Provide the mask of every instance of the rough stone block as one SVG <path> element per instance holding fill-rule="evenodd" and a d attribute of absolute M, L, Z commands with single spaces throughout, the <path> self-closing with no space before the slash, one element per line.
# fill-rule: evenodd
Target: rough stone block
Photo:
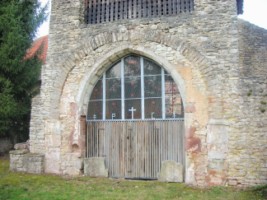
<path fill-rule="evenodd" d="M 14 149 L 17 150 L 26 150 L 24 149 L 28 150 L 29 148 L 29 141 L 23 143 L 19 143 L 15 144 Z"/>
<path fill-rule="evenodd" d="M 27 154 L 25 155 L 27 162 L 27 172 L 30 173 L 39 174 L 44 172 L 44 155 L 36 154 Z"/>
<path fill-rule="evenodd" d="M 93 158 L 88 158 L 84 159 L 84 174 L 89 176 L 96 177 L 108 177 L 108 169 L 106 169 L 105 164 L 105 158 L 103 157 L 91 157 Z"/>
<path fill-rule="evenodd" d="M 38 154 L 33 154 L 28 152 L 30 151 L 23 149 L 25 150 L 18 150 L 10 151 L 10 170 L 12 171 L 19 172 L 38 173 L 38 174 L 44 172 L 44 155 Z"/>
<path fill-rule="evenodd" d="M 171 160 L 165 160 L 167 161 L 163 161 L 162 164 L 161 170 L 159 174 L 158 180 L 162 182 L 183 182 L 183 168 L 182 164 L 176 162 Z"/>

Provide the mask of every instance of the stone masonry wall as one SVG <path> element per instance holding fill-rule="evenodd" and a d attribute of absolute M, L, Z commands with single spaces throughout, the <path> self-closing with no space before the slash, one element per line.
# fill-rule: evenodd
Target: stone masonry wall
<path fill-rule="evenodd" d="M 52 6 L 47 63 L 42 70 L 42 83 L 40 96 L 36 97 L 33 103 L 30 142 L 30 152 L 45 154 L 45 172 L 64 174 L 77 174 L 82 173 L 82 164 L 84 153 L 84 128 L 81 124 L 85 121 L 82 116 L 86 115 L 87 106 L 90 92 L 97 80 L 108 67 L 113 62 L 129 53 L 135 53 L 149 57 L 161 65 L 172 75 L 182 94 L 185 107 L 186 173 L 185 183 L 203 186 L 210 185 L 222 185 L 236 181 L 242 185 L 247 185 L 250 176 L 243 176 L 237 180 L 235 176 L 244 170 L 241 166 L 237 168 L 239 155 L 235 154 L 234 148 L 240 143 L 234 139 L 240 138 L 243 133 L 238 125 L 242 119 L 243 109 L 239 109 L 243 96 L 240 81 L 246 79 L 241 79 L 239 71 L 240 62 L 239 57 L 240 44 L 235 1 L 195 0 L 195 11 L 190 14 L 182 14 L 178 16 L 164 17 L 149 19 L 140 19 L 95 25 L 87 25 L 83 23 L 81 15 L 82 5 L 82 0 L 67 0 L 57 1 L 53 0 Z M 258 176 L 261 172 L 256 168 L 254 177 Z M 247 149 L 244 145 L 243 150 Z"/>
<path fill-rule="evenodd" d="M 14 151 L 10 151 L 10 169 L 11 171 L 20 172 L 25 172 L 30 173 L 39 174 L 44 172 L 44 155 L 38 154 L 29 153 L 28 150 L 12 150 Z"/>
<path fill-rule="evenodd" d="M 242 20 L 239 20 L 239 50 L 240 54 L 239 61 L 239 70 L 241 79 L 238 86 L 241 94 L 237 111 L 239 120 L 240 121 L 235 125 L 240 133 L 230 138 L 229 144 L 230 148 L 230 158 L 229 174 L 230 178 L 229 183 L 231 185 L 248 185 L 267 184 L 267 111 L 267 30 L 258 27 Z"/>

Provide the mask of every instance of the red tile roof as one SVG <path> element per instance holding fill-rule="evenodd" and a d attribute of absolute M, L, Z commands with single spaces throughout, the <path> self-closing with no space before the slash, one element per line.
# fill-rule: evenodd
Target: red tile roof
<path fill-rule="evenodd" d="M 45 36 L 41 37 L 34 41 L 31 47 L 27 52 L 26 57 L 25 55 L 25 59 L 31 58 L 35 55 L 36 55 L 38 51 L 40 51 L 39 58 L 43 63 L 44 65 L 46 61 L 46 60 L 48 45 L 48 36 Z"/>

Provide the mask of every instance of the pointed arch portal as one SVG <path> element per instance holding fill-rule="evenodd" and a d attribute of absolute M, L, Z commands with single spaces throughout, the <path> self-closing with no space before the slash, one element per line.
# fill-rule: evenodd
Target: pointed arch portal
<path fill-rule="evenodd" d="M 87 146 L 86 155 L 88 158 L 93 157 L 104 157 L 109 173 L 109 177 L 124 178 L 156 179 L 160 170 L 162 162 L 166 160 L 173 160 L 184 165 L 184 116 L 183 101 L 177 86 L 173 79 L 165 70 L 152 60 L 136 55 L 132 54 L 122 58 L 113 64 L 103 75 L 96 84 L 90 96 L 87 115 Z"/>

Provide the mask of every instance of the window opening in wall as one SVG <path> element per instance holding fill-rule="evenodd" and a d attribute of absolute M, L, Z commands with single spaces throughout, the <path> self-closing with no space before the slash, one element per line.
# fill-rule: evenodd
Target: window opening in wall
<path fill-rule="evenodd" d="M 194 9 L 194 0 L 135 0 L 85 0 L 85 22 L 88 24 L 96 24 L 106 22 L 110 22 L 125 19 L 146 18 L 160 16 L 169 16 L 187 12 L 192 12 Z"/>
<path fill-rule="evenodd" d="M 87 120 L 91 121 L 98 120 L 144 120 L 167 119 L 174 119 L 183 118 L 184 115 L 182 99 L 179 90 L 172 77 L 164 69 L 154 62 L 147 58 L 134 55 L 130 55 L 123 58 L 109 68 L 97 82 L 92 92 L 89 103 L 88 110 Z"/>

